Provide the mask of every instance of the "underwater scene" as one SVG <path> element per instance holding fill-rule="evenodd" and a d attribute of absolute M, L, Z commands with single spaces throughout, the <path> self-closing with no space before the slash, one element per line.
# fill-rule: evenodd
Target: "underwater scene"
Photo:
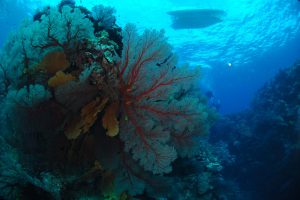
<path fill-rule="evenodd" d="M 111 0 L 0 0 L 0 198 L 4 200 L 300 200 L 300 0 Z"/>

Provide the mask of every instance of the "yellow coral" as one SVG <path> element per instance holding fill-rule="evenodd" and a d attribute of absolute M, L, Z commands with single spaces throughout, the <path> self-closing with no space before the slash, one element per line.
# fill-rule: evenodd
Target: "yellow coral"
<path fill-rule="evenodd" d="M 108 98 L 105 99 L 101 101 L 100 97 L 99 99 L 98 97 L 97 99 L 88 104 L 84 107 L 82 108 L 81 113 L 81 118 L 82 116 L 84 126 L 83 127 L 83 132 L 87 132 L 92 125 L 93 125 L 97 118 L 97 114 L 102 111 L 108 100 Z"/>
<path fill-rule="evenodd" d="M 73 119 L 65 131 L 65 134 L 68 139 L 76 139 L 80 134 L 88 132 L 90 128 L 95 122 L 97 118 L 98 113 L 102 111 L 104 108 L 108 100 L 108 98 L 103 99 L 99 98 L 96 98 L 95 100 L 89 103 L 82 108 L 81 111 L 80 117 Z"/>
<path fill-rule="evenodd" d="M 65 132 L 64 132 L 66 136 L 69 140 L 74 139 L 75 139 L 81 134 L 82 130 L 82 121 L 80 117 L 77 117 L 75 118 L 68 124 L 66 130 L 65 128 Z"/>
<path fill-rule="evenodd" d="M 62 71 L 69 67 L 70 64 L 66 57 L 65 53 L 61 51 L 53 51 L 55 52 L 50 52 L 44 56 L 43 60 L 38 64 L 38 67 L 42 69 L 47 70 L 45 71 L 51 74 L 54 74 L 59 71 Z"/>
<path fill-rule="evenodd" d="M 48 85 L 51 87 L 55 88 L 59 86 L 63 85 L 68 82 L 76 79 L 75 78 L 73 75 L 69 74 L 65 74 L 64 72 L 60 71 L 59 71 L 54 75 L 56 76 L 51 77 L 48 81 Z"/>
<path fill-rule="evenodd" d="M 106 135 L 112 137 L 116 136 L 119 132 L 119 122 L 117 119 L 118 112 L 119 108 L 119 103 L 117 102 L 115 102 L 106 108 L 105 113 L 102 119 L 102 124 L 105 129 L 107 129 Z"/>

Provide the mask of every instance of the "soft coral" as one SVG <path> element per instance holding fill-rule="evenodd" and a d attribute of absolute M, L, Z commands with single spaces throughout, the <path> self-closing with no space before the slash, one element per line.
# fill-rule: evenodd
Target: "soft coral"
<path fill-rule="evenodd" d="M 133 158 L 139 161 L 144 168 L 155 173 L 162 173 L 171 171 L 170 163 L 176 158 L 176 153 L 175 149 L 167 144 L 169 140 L 170 134 L 166 127 L 167 123 L 173 120 L 179 123 L 182 118 L 187 119 L 191 114 L 188 105 L 180 106 L 171 104 L 169 100 L 174 96 L 174 90 L 179 82 L 193 77 L 193 75 L 186 75 L 178 76 L 175 65 L 176 59 L 173 55 L 171 49 L 165 38 L 163 31 L 146 30 L 142 36 L 138 35 L 136 29 L 133 25 L 127 25 L 124 30 L 123 37 L 123 49 L 122 60 L 117 63 L 118 76 L 120 80 L 119 85 L 119 89 L 122 101 L 121 100 L 123 118 L 121 121 L 121 127 L 123 124 L 123 132 L 121 128 L 121 138 L 125 143 L 125 150 L 129 151 L 133 154 Z"/>

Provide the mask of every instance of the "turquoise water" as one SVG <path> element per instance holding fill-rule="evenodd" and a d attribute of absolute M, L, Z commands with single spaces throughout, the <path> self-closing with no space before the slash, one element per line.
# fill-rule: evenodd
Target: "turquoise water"
<path fill-rule="evenodd" d="M 275 47 L 281 47 L 285 45 L 296 37 L 299 30 L 299 6 L 297 1 L 268 1 L 256 0 L 252 1 L 246 0 L 241 0 L 237 1 L 229 0 L 222 1 L 216 0 L 208 2 L 204 1 L 186 1 L 182 3 L 179 1 L 129 1 L 96 1 L 83 0 L 81 1 L 76 1 L 78 5 L 83 5 L 89 8 L 99 3 L 115 7 L 117 12 L 117 22 L 121 27 L 128 23 L 135 23 L 141 31 L 146 28 L 165 29 L 171 43 L 182 52 L 182 56 L 183 62 L 188 62 L 192 65 L 196 65 L 210 66 L 210 62 L 217 62 L 227 66 L 228 62 L 237 67 L 241 65 L 253 62 Z M 226 12 L 226 16 L 223 22 L 204 29 L 175 30 L 171 28 L 171 18 L 166 12 L 183 9 L 219 9 Z M 30 10 L 25 13 L 31 15 L 38 6 L 49 4 L 54 5 L 60 1 L 33 1 L 18 1 L 20 7 L 27 6 Z M 9 16 L 13 16 L 15 7 L 3 10 Z M 210 49 L 209 53 L 206 49 Z"/>
<path fill-rule="evenodd" d="M 299 4 L 296 0 L 292 1 L 288 1 L 241 0 L 237 1 L 231 0 L 222 1 L 216 0 L 208 2 L 206 1 L 186 1 L 182 3 L 179 1 L 114 1 L 96 1 L 82 0 L 75 3 L 90 8 L 96 4 L 100 3 L 104 5 L 113 6 L 116 10 L 117 24 L 123 26 L 127 23 L 135 23 L 141 32 L 146 28 L 164 29 L 169 41 L 174 47 L 176 52 L 180 55 L 179 58 L 182 63 L 187 63 L 195 68 L 200 66 L 210 68 L 207 73 L 211 75 L 204 78 L 205 84 L 210 90 L 214 90 L 217 96 L 221 99 L 222 103 L 221 112 L 226 113 L 239 111 L 248 107 L 255 91 L 275 74 L 277 70 L 284 67 L 292 64 L 299 56 L 299 50 L 296 44 L 298 40 L 299 24 Z M 175 30 L 171 27 L 172 21 L 171 16 L 166 12 L 183 9 L 218 9 L 227 13 L 222 22 L 202 29 L 189 29 Z M 34 14 L 34 10 L 47 4 L 54 5 L 60 1 L 33 1 L 18 1 L 15 3 L 7 3 L 10 1 L 4 1 L 2 9 L 3 14 L 1 18 L 5 31 L 1 32 L 2 36 L 0 42 L 4 40 L 10 30 L 18 25 L 23 18 Z M 286 59 L 279 59 L 283 54 Z M 266 62 L 273 67 L 265 66 Z M 230 62 L 231 67 L 227 67 Z M 11 22 L 6 21 L 9 18 Z M 216 70 L 218 72 L 210 72 Z M 241 68 L 246 69 L 241 71 Z"/>

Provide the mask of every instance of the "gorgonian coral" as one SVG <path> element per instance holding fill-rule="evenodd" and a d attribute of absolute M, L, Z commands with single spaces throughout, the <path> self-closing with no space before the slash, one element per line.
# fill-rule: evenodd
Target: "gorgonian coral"
<path fill-rule="evenodd" d="M 174 101 L 174 93 L 178 90 L 178 86 L 183 81 L 187 82 L 191 79 L 195 78 L 196 74 L 179 74 L 176 68 L 176 59 L 171 50 L 170 46 L 166 41 L 163 31 L 147 30 L 140 36 L 138 35 L 134 25 L 131 24 L 126 26 L 123 32 L 123 50 L 122 59 L 117 63 L 117 67 L 119 80 L 119 87 L 122 105 L 121 133 L 120 134 L 121 138 L 125 143 L 125 150 L 130 151 L 133 155 L 134 159 L 139 160 L 140 164 L 146 169 L 156 173 L 171 172 L 170 164 L 176 157 L 176 151 L 174 147 L 168 144 L 170 140 L 171 123 L 178 123 L 183 127 L 187 126 L 187 121 L 192 120 L 195 115 L 201 115 L 201 113 L 197 113 L 197 107 L 192 107 L 195 105 L 189 104 L 191 99 L 185 99 L 181 101 Z"/>
<path fill-rule="evenodd" d="M 194 70 L 177 66 L 176 57 L 167 41 L 163 31 L 147 30 L 140 36 L 134 25 L 128 24 L 121 33 L 112 20 L 100 29 L 98 22 L 104 19 L 82 7 L 77 7 L 72 3 L 71 7 L 62 3 L 59 7 L 48 7 L 32 21 L 26 21 L 18 32 L 12 35 L 5 46 L 1 55 L 1 65 L 2 77 L 6 79 L 3 83 L 3 94 L 4 100 L 2 114 L 3 137 L 16 151 L 20 158 L 16 162 L 33 172 L 32 177 L 38 177 L 42 174 L 48 174 L 56 180 L 60 180 L 61 190 L 53 195 L 59 199 L 61 195 L 65 199 L 79 199 L 79 196 L 88 191 L 96 196 L 114 192 L 118 195 L 133 194 L 140 194 L 148 187 L 158 189 L 159 181 L 154 181 L 156 174 L 164 174 L 172 171 L 172 164 L 178 156 L 185 158 L 200 154 L 199 141 L 201 136 L 207 132 L 212 118 L 201 95 L 193 81 L 198 77 Z M 108 19 L 114 19 L 109 10 L 99 6 L 97 11 L 99 15 L 105 14 Z M 122 35 L 122 41 L 114 36 Z M 21 191 L 27 190 L 19 185 Z M 111 187 L 113 181 L 116 187 Z M 44 187 L 40 187 L 48 192 Z"/>

